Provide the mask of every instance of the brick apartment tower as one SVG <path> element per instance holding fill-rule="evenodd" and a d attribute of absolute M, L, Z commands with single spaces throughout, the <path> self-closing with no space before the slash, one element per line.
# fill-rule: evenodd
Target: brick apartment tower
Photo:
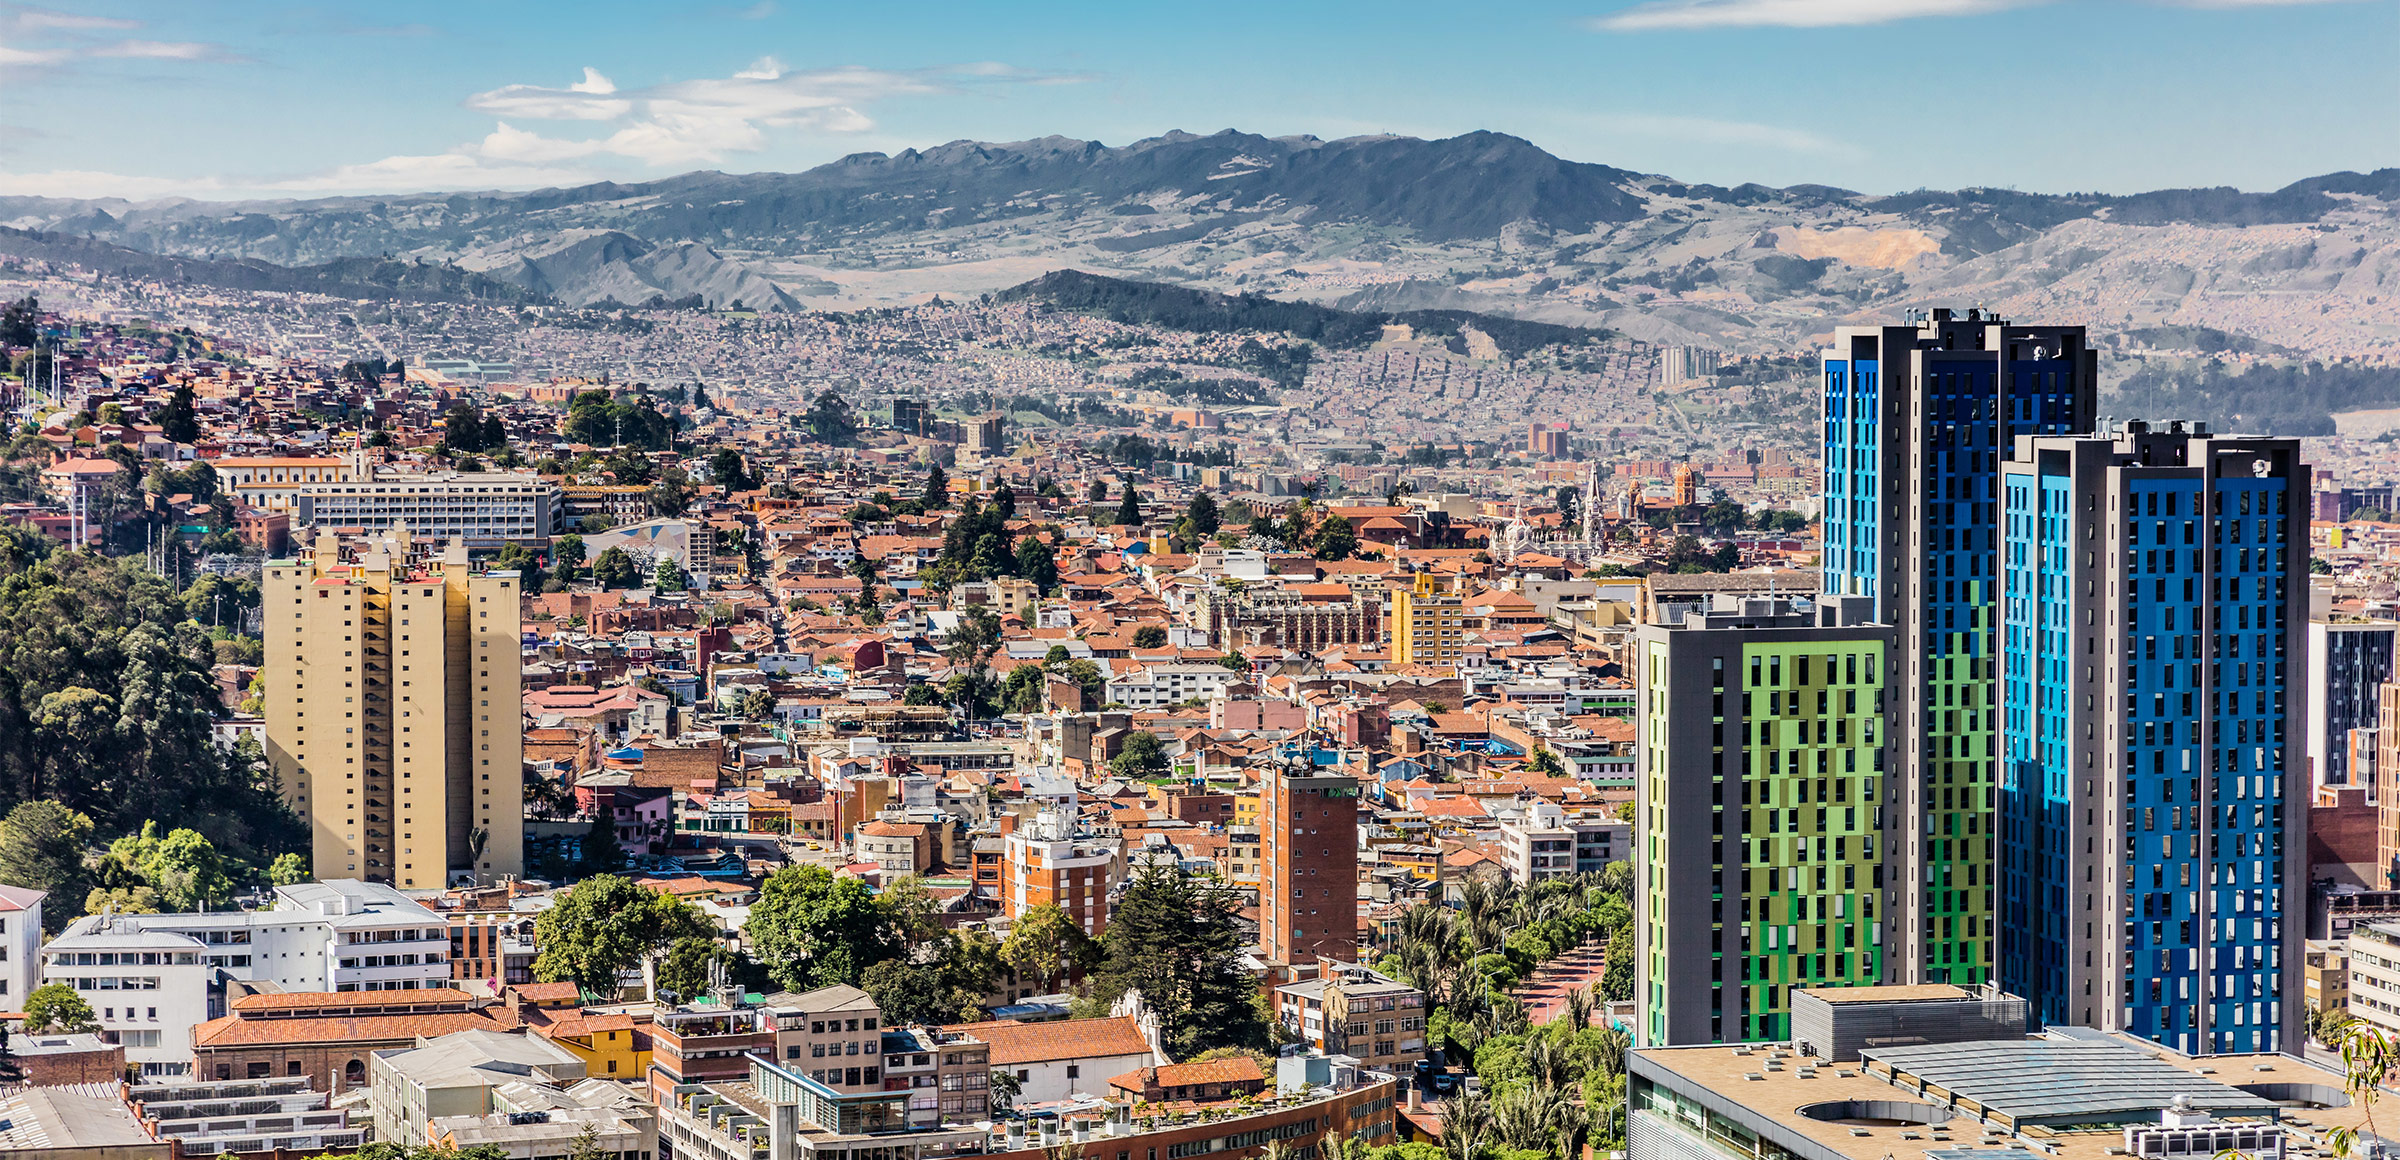
<path fill-rule="evenodd" d="M 479 883 L 522 873 L 522 726 L 518 575 L 473 570 L 462 545 L 430 553 L 399 531 L 363 544 L 347 559 L 329 534 L 297 561 L 273 561 L 265 570 L 266 755 L 288 801 L 311 827 L 311 872 L 323 879 L 354 878 L 410 889 L 441 889 L 471 870 Z"/>
<path fill-rule="evenodd" d="M 1261 782 L 1260 817 L 1260 921 L 1262 957 L 1272 965 L 1313 966 L 1321 955 L 1345 962 L 1355 961 L 1358 951 L 1357 781 L 1354 777 L 1278 768 L 1270 769 Z"/>

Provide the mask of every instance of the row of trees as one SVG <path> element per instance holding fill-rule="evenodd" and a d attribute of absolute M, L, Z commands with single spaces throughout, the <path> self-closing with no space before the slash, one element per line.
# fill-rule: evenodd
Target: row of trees
<path fill-rule="evenodd" d="M 1146 867 L 1130 883 L 1102 940 L 1092 940 L 1075 919 L 1053 905 L 1019 914 L 1004 941 L 979 931 L 960 933 L 943 925 L 938 901 L 912 878 L 880 891 L 816 865 L 780 869 L 765 881 L 744 925 L 750 952 L 734 949 L 697 908 L 614 875 L 593 876 L 569 888 L 537 921 L 536 976 L 547 981 L 572 980 L 589 993 L 614 994 L 621 977 L 649 966 L 661 991 L 682 999 L 704 992 L 716 978 L 746 987 L 771 986 L 798 991 L 845 983 L 866 989 L 895 1024 L 940 1023 L 976 1019 L 982 1004 L 1011 975 L 1051 991 L 1077 975 L 1089 978 L 1089 1003 L 1105 1005 L 1135 991 L 1158 1016 L 1169 1048 L 1180 1059 L 1224 1048 L 1262 1049 L 1274 1041 L 1252 977 L 1241 966 L 1247 940 L 1238 921 L 1240 898 L 1223 882 L 1176 867 Z"/>
<path fill-rule="evenodd" d="M 1458 907 L 1422 906 L 1405 913 L 1397 940 L 1376 968 L 1417 987 L 1429 996 L 1428 1038 L 1454 1060 L 1471 1060 L 1485 1092 L 1453 1100 L 1446 1113 L 1444 1149 L 1451 1160 L 1509 1160 L 1513 1151 L 1531 1150 L 1550 1155 L 1580 1155 L 1583 1144 L 1621 1147 L 1625 1038 L 1622 1032 L 1590 1025 L 1595 1003 L 1632 997 L 1632 876 L 1630 864 L 1616 863 L 1600 874 L 1523 886 L 1469 882 L 1461 892 Z M 1545 962 L 1598 936 L 1609 950 L 1598 996 L 1576 991 L 1558 1017 L 1537 1029 L 1512 991 Z"/>
<path fill-rule="evenodd" d="M 255 597 L 229 585 L 226 592 L 178 591 L 137 562 L 60 549 L 51 539 L 23 526 L 0 526 L 0 810 L 41 802 L 57 806 L 9 827 L 32 836 L 7 843 L 19 849 L 84 850 L 99 836 L 144 835 L 169 844 L 180 830 L 208 836 L 226 878 L 251 881 L 283 852 L 303 848 L 304 828 L 282 801 L 255 743 L 221 749 L 212 734 L 218 640 L 192 616 L 199 611 L 215 616 L 225 594 L 237 605 Z M 77 857 L 61 855 L 44 871 L 54 896 L 50 917 L 63 925 L 94 885 L 120 889 L 149 886 L 164 898 L 177 892 L 146 873 L 124 873 L 105 883 Z M 120 861 L 138 872 L 143 858 Z"/>

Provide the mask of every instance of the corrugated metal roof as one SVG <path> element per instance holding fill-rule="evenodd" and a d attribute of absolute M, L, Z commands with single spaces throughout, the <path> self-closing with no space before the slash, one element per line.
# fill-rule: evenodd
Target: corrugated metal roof
<path fill-rule="evenodd" d="M 1862 1057 L 1942 1088 L 2021 1122 L 2082 1122 L 2155 1113 L 2187 1094 L 2196 1108 L 2212 1112 L 2271 1113 L 2275 1103 L 2165 1063 L 2149 1055 L 2114 1043 L 2028 1039 L 1864 1049 Z"/>

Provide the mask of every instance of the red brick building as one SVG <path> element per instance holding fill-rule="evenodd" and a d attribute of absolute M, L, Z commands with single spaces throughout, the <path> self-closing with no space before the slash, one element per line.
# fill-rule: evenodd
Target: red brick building
<path fill-rule="evenodd" d="M 1359 787 L 1355 778 L 1345 774 L 1290 770 L 1272 767 L 1260 782 L 1260 924 L 1262 957 L 1274 965 L 1291 966 L 1316 963 L 1320 956 L 1348 962 L 1358 958 L 1357 810 Z"/>

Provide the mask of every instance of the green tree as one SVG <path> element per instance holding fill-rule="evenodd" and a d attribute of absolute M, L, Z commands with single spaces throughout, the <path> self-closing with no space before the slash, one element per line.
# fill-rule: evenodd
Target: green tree
<path fill-rule="evenodd" d="M 605 874 L 587 878 L 558 895 L 555 903 L 536 918 L 536 940 L 540 949 L 532 970 L 541 981 L 573 980 L 587 993 L 613 997 L 618 991 L 620 974 L 639 966 L 650 956 L 681 939 L 713 936 L 715 927 L 696 908 L 615 875 Z"/>
<path fill-rule="evenodd" d="M 276 886 L 290 886 L 310 881 L 311 877 L 306 857 L 298 853 L 288 852 L 277 857 L 269 868 L 269 881 Z"/>
<path fill-rule="evenodd" d="M 570 533 L 559 537 L 552 542 L 552 554 L 559 578 L 565 582 L 572 583 L 578 570 L 586 559 L 585 541 L 581 535 Z"/>
<path fill-rule="evenodd" d="M 211 733 L 217 701 L 215 643 L 167 584 L 139 562 L 58 549 L 46 538 L 0 527 L 0 687 L 0 810 L 28 801 L 52 801 L 89 818 L 98 832 L 118 834 L 150 820 L 207 834 L 231 856 L 254 863 L 303 842 L 302 828 L 260 768 L 218 748 Z"/>
<path fill-rule="evenodd" d="M 38 987 L 28 995 L 24 1002 L 24 1025 L 30 1033 L 84 1033 L 98 1030 L 96 1014 L 80 994 L 63 983 L 51 982 Z"/>
<path fill-rule="evenodd" d="M 1158 737 L 1147 730 L 1135 730 L 1125 741 L 1118 755 L 1109 762 L 1110 772 L 1121 778 L 1139 780 L 1162 776 L 1170 770 L 1171 764 Z"/>
<path fill-rule="evenodd" d="M 941 510 L 949 505 L 948 477 L 946 472 L 938 462 L 929 467 L 921 500 L 923 506 L 928 510 Z"/>
<path fill-rule="evenodd" d="M 850 447 L 858 445 L 858 418 L 850 404 L 829 388 L 819 393 L 801 420 L 816 441 L 834 447 Z"/>
<path fill-rule="evenodd" d="M 45 927 L 54 933 L 78 914 L 75 904 L 89 892 L 90 877 L 85 867 L 85 852 L 92 842 L 93 824 L 86 815 L 51 801 L 31 801 L 20 804 L 0 822 L 0 883 L 43 891 L 50 896 L 44 908 Z"/>
<path fill-rule="evenodd" d="M 683 569 L 670 558 L 663 555 L 657 558 L 653 574 L 653 587 L 664 594 L 688 591 L 688 582 Z"/>
<path fill-rule="evenodd" d="M 680 999 L 688 1000 L 709 992 L 714 971 L 731 968 L 733 954 L 724 944 L 713 938 L 704 936 L 689 936 L 677 940 L 669 946 L 656 971 L 657 986 L 662 993 L 670 993 Z"/>
<path fill-rule="evenodd" d="M 1000 698 L 1003 711 L 1013 714 L 1027 714 L 1039 712 L 1044 705 L 1047 675 L 1041 665 L 1023 664 L 1009 670 L 1002 683 Z"/>
<path fill-rule="evenodd" d="M 903 695 L 902 702 L 904 706 L 917 707 L 939 706 L 944 704 L 944 695 L 941 688 L 930 683 L 916 682 L 908 685 Z"/>
<path fill-rule="evenodd" d="M 593 577 L 596 584 L 604 589 L 622 589 L 636 587 L 640 580 L 639 571 L 629 555 L 620 547 L 610 547 L 602 552 L 593 564 Z"/>
<path fill-rule="evenodd" d="M 1318 525 L 1312 545 L 1312 553 L 1318 560 L 1329 561 L 1347 560 L 1357 551 L 1358 541 L 1350 521 L 1344 516 L 1335 514 L 1329 516 Z"/>
<path fill-rule="evenodd" d="M 476 407 L 471 403 L 462 401 L 451 406 L 444 414 L 444 447 L 454 452 L 478 452 L 486 449 L 482 419 Z"/>
<path fill-rule="evenodd" d="M 1136 628 L 1132 641 L 1132 646 L 1137 649 L 1155 649 L 1165 647 L 1168 642 L 1168 634 L 1165 627 L 1158 625 L 1144 625 Z"/>
<path fill-rule="evenodd" d="M 1028 535 L 1017 543 L 1015 551 L 1015 571 L 1018 576 L 1034 584 L 1037 590 L 1046 595 L 1055 591 L 1059 584 L 1059 571 L 1055 549 L 1040 536 Z"/>
<path fill-rule="evenodd" d="M 178 443 L 187 444 L 195 442 L 200 438 L 201 430 L 196 411 L 196 396 L 189 383 L 178 386 L 159 415 L 158 422 L 165 437 Z"/>
<path fill-rule="evenodd" d="M 1200 537 L 1213 536 L 1222 524 L 1218 505 L 1211 495 L 1204 491 L 1195 493 L 1187 506 L 1185 517 L 1193 534 Z"/>
<path fill-rule="evenodd" d="M 1128 526 L 1137 526 L 1143 524 L 1143 513 L 1137 490 L 1132 484 L 1128 483 L 1116 514 L 1114 522 L 1119 525 Z"/>
<path fill-rule="evenodd" d="M 1095 995 L 1110 1000 L 1136 990 L 1160 1020 L 1168 1051 L 1176 1058 L 1187 1058 L 1216 1047 L 1265 1047 L 1272 1037 L 1260 1014 L 1255 981 L 1241 963 L 1249 943 L 1239 924 L 1240 900 L 1227 885 L 1181 868 L 1150 865 L 1140 871 L 1124 893 L 1104 935 L 1104 958 L 1094 983 Z"/>
<path fill-rule="evenodd" d="M 1074 972 L 1091 970 L 1099 964 L 1101 945 L 1087 934 L 1083 927 L 1056 904 L 1046 904 L 1023 911 L 1011 924 L 1008 937 L 999 943 L 1000 960 L 1020 977 L 1036 980 L 1043 993 L 1053 993 L 1058 981 Z"/>
<path fill-rule="evenodd" d="M 890 913 L 857 878 L 835 876 L 822 865 L 798 865 L 781 868 L 765 880 L 743 929 L 761 963 L 779 985 L 798 992 L 836 983 L 860 984 L 868 967 L 899 955 L 903 947 Z"/>
<path fill-rule="evenodd" d="M 1546 747 L 1536 744 L 1530 754 L 1527 764 L 1527 771 L 1554 777 L 1563 775 L 1565 771 L 1564 764 L 1557 754 Z"/>
<path fill-rule="evenodd" d="M 626 865 L 627 857 L 612 817 L 602 810 L 592 819 L 581 847 L 582 858 L 578 868 L 583 874 L 614 874 Z"/>
<path fill-rule="evenodd" d="M 743 459 L 738 451 L 730 447 L 720 447 L 711 454 L 709 462 L 711 478 L 728 493 L 754 489 L 757 485 L 748 473 Z"/>

